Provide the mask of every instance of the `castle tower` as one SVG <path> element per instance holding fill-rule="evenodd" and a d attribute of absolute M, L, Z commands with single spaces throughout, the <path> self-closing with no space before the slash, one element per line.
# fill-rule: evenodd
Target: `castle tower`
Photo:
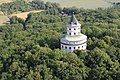
<path fill-rule="evenodd" d="M 76 49 L 82 50 L 86 50 L 87 43 L 86 45 L 87 40 L 87 36 L 81 33 L 81 25 L 76 18 L 74 14 L 73 13 L 69 21 L 66 26 L 67 33 L 65 34 L 60 38 L 61 50 L 64 50 L 68 52 L 72 52 Z"/>

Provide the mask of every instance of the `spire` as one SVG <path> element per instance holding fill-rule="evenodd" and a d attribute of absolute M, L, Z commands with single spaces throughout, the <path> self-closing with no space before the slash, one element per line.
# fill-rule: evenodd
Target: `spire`
<path fill-rule="evenodd" d="M 67 23 L 70 24 L 77 24 L 78 22 L 74 14 L 74 12 L 73 12 L 69 22 Z"/>

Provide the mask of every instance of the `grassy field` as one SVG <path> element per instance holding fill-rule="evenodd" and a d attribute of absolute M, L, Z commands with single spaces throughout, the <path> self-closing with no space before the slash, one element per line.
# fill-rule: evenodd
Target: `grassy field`
<path fill-rule="evenodd" d="M 47 1 L 60 3 L 61 7 L 70 7 L 75 6 L 79 8 L 92 9 L 94 9 L 100 7 L 105 8 L 110 6 L 112 5 L 108 2 L 120 2 L 120 0 L 42 0 L 46 2 L 47 2 Z M 0 4 L 3 3 L 11 2 L 14 1 L 19 1 L 17 0 L 0 0 Z M 24 0 L 27 1 L 33 1 L 31 0 Z"/>
<path fill-rule="evenodd" d="M 43 0 L 46 1 L 55 2 L 60 3 L 61 7 L 70 7 L 75 6 L 79 8 L 92 9 L 94 9 L 100 7 L 105 8 L 111 6 L 111 4 L 104 0 Z M 108 1 L 112 1 L 114 0 L 110 0 Z"/>
<path fill-rule="evenodd" d="M 11 16 L 16 16 L 25 20 L 26 19 L 28 14 L 30 13 L 34 13 L 43 11 L 44 10 L 40 10 L 36 11 L 32 11 L 19 13 L 15 14 L 12 14 L 9 16 L 13 17 Z"/>

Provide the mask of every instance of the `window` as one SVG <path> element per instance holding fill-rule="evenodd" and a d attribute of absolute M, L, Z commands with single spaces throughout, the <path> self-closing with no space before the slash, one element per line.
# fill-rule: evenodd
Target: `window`
<path fill-rule="evenodd" d="M 73 29 L 76 30 L 76 28 Z"/>
<path fill-rule="evenodd" d="M 83 49 L 83 46 L 82 47 Z"/>
<path fill-rule="evenodd" d="M 71 49 L 71 47 L 68 48 Z"/>
<path fill-rule="evenodd" d="M 75 50 L 75 47 L 74 48 Z"/>
<path fill-rule="evenodd" d="M 78 49 L 80 48 L 79 46 Z"/>
<path fill-rule="evenodd" d="M 78 25 L 77 24 L 76 21 L 74 24 Z"/>
<path fill-rule="evenodd" d="M 71 30 L 71 28 L 68 29 Z"/>
<path fill-rule="evenodd" d="M 63 49 L 63 44 L 62 47 Z"/>
<path fill-rule="evenodd" d="M 76 33 L 73 34 L 76 35 Z"/>
<path fill-rule="evenodd" d="M 71 35 L 71 33 L 68 34 Z"/>
<path fill-rule="evenodd" d="M 65 48 L 66 49 L 67 49 L 66 45 Z"/>

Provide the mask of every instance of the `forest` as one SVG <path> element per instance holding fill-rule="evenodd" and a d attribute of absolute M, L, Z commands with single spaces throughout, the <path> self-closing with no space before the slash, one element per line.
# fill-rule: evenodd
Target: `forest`
<path fill-rule="evenodd" d="M 0 26 L 0 80 L 120 80 L 120 6 L 119 4 L 115 5 L 115 4 L 111 7 L 103 9 L 104 8 L 99 8 L 94 10 L 90 9 L 86 9 L 73 7 L 69 8 L 63 8 L 59 7 L 58 3 L 45 2 L 38 0 L 36 0 L 29 3 L 27 3 L 23 1 L 19 1 L 7 3 L 0 5 L 2 11 L 7 14 L 10 14 L 21 11 L 21 12 L 33 10 L 44 10 L 44 11 L 36 13 L 32 13 L 28 14 L 28 16 L 26 20 L 24 20 L 15 16 L 10 18 L 10 24 L 5 24 L 7 25 Z M 74 12 L 78 20 L 82 25 L 82 33 L 88 36 L 87 46 L 87 50 L 86 52 L 82 50 L 76 50 L 72 53 L 68 53 L 64 51 L 60 50 L 60 40 L 59 40 L 61 35 L 66 32 L 66 24 L 68 21 L 72 12 Z"/>

